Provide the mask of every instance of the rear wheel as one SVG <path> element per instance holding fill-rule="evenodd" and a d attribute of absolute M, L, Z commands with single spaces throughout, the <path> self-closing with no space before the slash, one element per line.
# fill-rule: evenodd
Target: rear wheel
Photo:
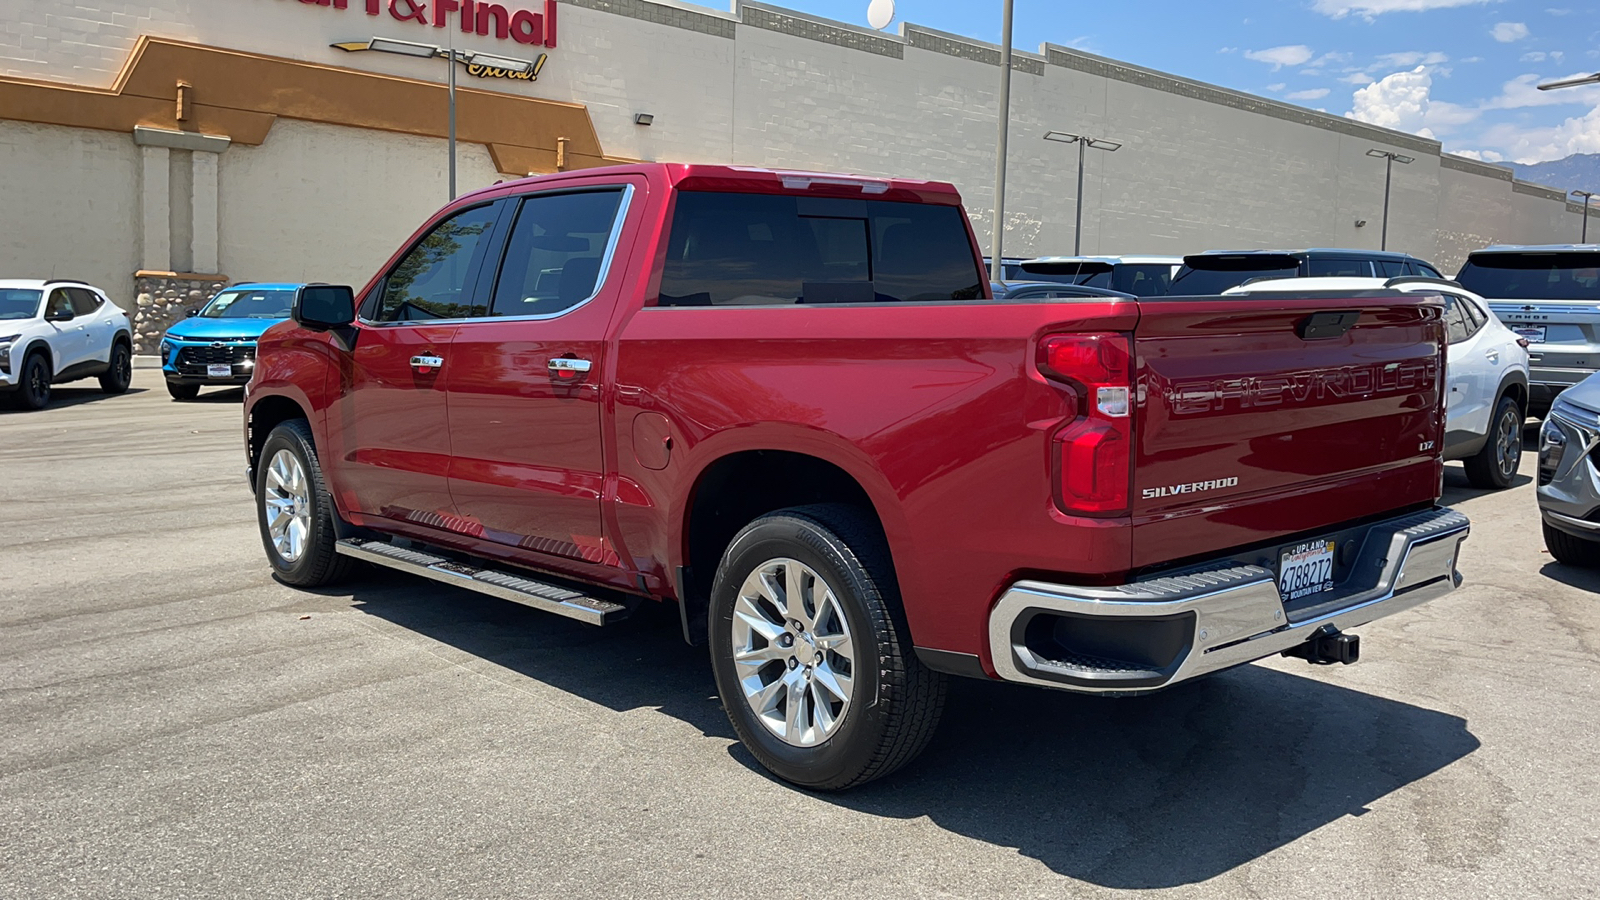
<path fill-rule="evenodd" d="M 131 351 L 128 345 L 118 341 L 113 345 L 108 368 L 99 378 L 99 383 L 103 392 L 110 394 L 121 394 L 127 391 L 131 383 L 132 372 Z"/>
<path fill-rule="evenodd" d="M 335 553 L 337 534 L 334 523 L 334 507 L 324 481 L 309 425 L 300 418 L 279 424 L 267 435 L 257 466 L 256 501 L 260 531 L 267 557 L 277 577 L 290 585 L 312 587 L 333 583 L 343 578 L 350 568 L 350 558 Z"/>
<path fill-rule="evenodd" d="M 915 654 L 901 610 L 892 564 L 876 522 L 848 506 L 820 505 L 784 510 L 758 518 L 736 536 L 725 553 L 713 586 L 709 623 L 713 668 L 722 702 L 744 745 L 766 768 L 784 780 L 812 789 L 835 790 L 851 787 L 891 773 L 913 759 L 930 740 L 943 709 L 945 677 L 922 666 Z"/>
<path fill-rule="evenodd" d="M 12 399 L 15 406 L 25 410 L 40 410 L 49 404 L 52 391 L 52 376 L 46 355 L 36 351 L 25 358 L 20 372 L 19 384 Z"/>
<path fill-rule="evenodd" d="M 1600 541 L 1586 540 L 1555 528 L 1545 521 L 1542 525 L 1544 541 L 1553 558 L 1562 564 L 1577 567 L 1600 567 Z"/>
<path fill-rule="evenodd" d="M 173 399 L 182 401 L 193 400 L 198 396 L 200 389 L 199 385 L 178 383 L 169 381 L 165 384 L 169 393 Z"/>
<path fill-rule="evenodd" d="M 1478 453 L 1464 460 L 1467 478 L 1472 486 L 1485 489 L 1503 489 L 1510 486 L 1517 474 L 1522 453 L 1522 427 L 1525 414 L 1512 397 L 1501 397 L 1491 421 L 1490 432 L 1484 445 Z"/>

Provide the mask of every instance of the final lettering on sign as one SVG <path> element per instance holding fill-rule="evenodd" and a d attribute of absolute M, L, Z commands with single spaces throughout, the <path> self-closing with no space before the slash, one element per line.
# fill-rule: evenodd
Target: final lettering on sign
<path fill-rule="evenodd" d="M 449 27 L 453 18 L 462 32 L 504 40 L 508 39 L 524 45 L 542 45 L 549 48 L 557 47 L 557 0 L 544 0 L 542 13 L 481 0 L 355 0 L 363 5 L 368 16 L 379 16 L 385 13 L 394 20 L 439 28 Z M 297 0 L 302 4 L 344 10 L 349 8 L 351 0 Z"/>

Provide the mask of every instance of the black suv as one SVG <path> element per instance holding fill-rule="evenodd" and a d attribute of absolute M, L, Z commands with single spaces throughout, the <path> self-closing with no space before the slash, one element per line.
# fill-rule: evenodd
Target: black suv
<path fill-rule="evenodd" d="M 1366 250 L 1317 248 L 1300 250 L 1211 251 L 1184 256 L 1184 264 L 1172 279 L 1170 293 L 1174 295 L 1214 295 L 1257 278 L 1323 277 L 1332 276 L 1379 277 L 1419 276 L 1433 278 L 1443 277 L 1432 264 L 1402 253 Z"/>

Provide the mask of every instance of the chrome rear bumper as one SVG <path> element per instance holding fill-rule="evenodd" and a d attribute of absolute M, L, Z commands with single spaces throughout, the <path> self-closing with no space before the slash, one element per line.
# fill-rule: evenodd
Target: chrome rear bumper
<path fill-rule="evenodd" d="M 1452 591 L 1462 582 L 1455 565 L 1460 544 L 1469 534 L 1469 522 L 1463 514 L 1441 508 L 1369 525 L 1358 555 L 1342 587 L 1311 604 L 1304 600 L 1286 605 L 1279 593 L 1274 572 L 1264 567 L 1223 562 L 1213 569 L 1108 587 L 1082 587 L 1031 581 L 1017 582 L 1002 595 L 989 617 L 989 646 L 995 669 L 1003 680 L 1092 693 L 1148 691 L 1279 653 L 1306 641 L 1327 625 L 1344 631 L 1408 609 Z"/>

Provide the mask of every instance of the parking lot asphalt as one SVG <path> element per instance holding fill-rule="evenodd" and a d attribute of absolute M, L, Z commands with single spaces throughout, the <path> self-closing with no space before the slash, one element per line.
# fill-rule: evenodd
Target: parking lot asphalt
<path fill-rule="evenodd" d="M 370 571 L 334 591 L 295 591 L 268 576 L 243 475 L 238 391 L 205 394 L 195 403 L 171 403 L 156 371 L 141 368 L 125 397 L 67 385 L 43 413 L 0 412 L 0 897 L 40 897 L 1085 897 L 1144 891 L 1178 897 L 1576 897 L 1600 885 L 1600 574 L 1557 566 L 1542 547 L 1530 478 L 1502 494 L 1469 490 L 1458 465 L 1449 466 L 1446 500 L 1474 520 L 1461 565 L 1467 585 L 1440 601 L 1362 629 L 1362 662 L 1328 669 L 1277 658 L 1144 698 L 1115 700 L 964 681 L 955 683 L 946 720 L 928 752 L 905 772 L 844 795 L 811 795 L 770 780 L 733 739 L 702 653 L 683 645 L 670 609 L 601 630 L 398 574 Z"/>

